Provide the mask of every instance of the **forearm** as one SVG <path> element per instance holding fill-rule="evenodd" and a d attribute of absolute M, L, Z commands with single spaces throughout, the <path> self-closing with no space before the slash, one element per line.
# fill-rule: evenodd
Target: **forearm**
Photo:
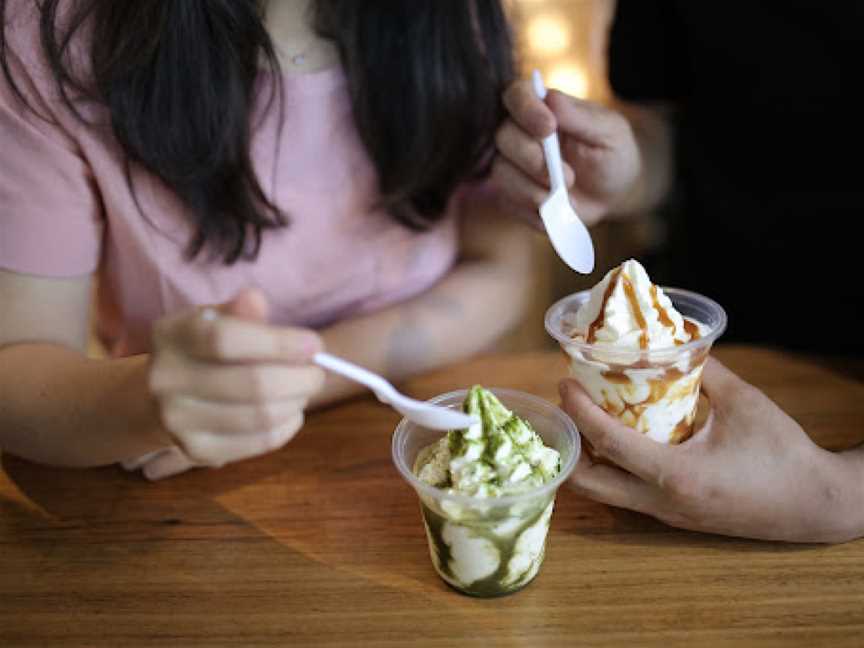
<path fill-rule="evenodd" d="M 437 286 L 415 299 L 370 315 L 340 322 L 324 331 L 323 335 L 328 351 L 348 358 L 395 381 L 448 364 L 489 347 L 520 320 L 527 304 L 530 287 L 530 231 L 518 226 L 504 233 L 496 233 L 495 254 L 490 256 L 467 255 Z M 331 374 L 323 391 L 312 405 L 323 405 L 359 393 L 362 388 Z"/>
<path fill-rule="evenodd" d="M 19 344 L 0 348 L 0 449 L 40 463 L 74 467 L 88 467 L 104 465 L 141 455 L 170 443 L 158 422 L 158 415 L 147 388 L 146 355 L 114 360 L 90 360 L 72 349 L 52 344 Z"/>
<path fill-rule="evenodd" d="M 803 454 L 799 452 L 793 455 L 800 464 L 795 470 L 796 478 L 789 490 L 774 508 L 778 529 L 784 529 L 778 535 L 779 539 L 801 542 L 840 543 L 864 537 L 864 450 L 858 449 L 841 452 L 831 452 L 811 444 Z"/>
<path fill-rule="evenodd" d="M 655 106 L 618 102 L 612 106 L 623 113 L 630 122 L 638 147 L 641 159 L 640 174 L 631 189 L 614 208 L 615 212 L 621 214 L 643 213 L 654 209 L 666 200 L 674 185 L 675 165 L 674 134 L 671 108 L 660 105 Z"/>

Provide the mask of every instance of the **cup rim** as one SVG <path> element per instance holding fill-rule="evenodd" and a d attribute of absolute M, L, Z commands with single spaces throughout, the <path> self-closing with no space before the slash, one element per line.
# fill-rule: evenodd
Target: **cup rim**
<path fill-rule="evenodd" d="M 392 436 L 391 453 L 394 464 L 404 479 L 419 493 L 439 500 L 446 499 L 465 506 L 478 507 L 493 507 L 506 506 L 522 502 L 528 499 L 540 497 L 555 492 L 574 470 L 581 453 L 581 438 L 577 428 L 571 417 L 560 408 L 544 399 L 523 391 L 506 388 L 486 387 L 492 393 L 505 399 L 510 396 L 525 400 L 559 420 L 572 442 L 574 450 L 555 478 L 538 487 L 520 493 L 495 497 L 476 497 L 459 493 L 452 493 L 423 482 L 414 474 L 411 466 L 406 465 L 399 452 L 399 442 L 406 436 L 406 431 L 413 426 L 420 427 L 405 418 L 401 419 Z M 461 402 L 468 393 L 469 389 L 458 389 L 439 395 L 426 401 L 431 404 L 439 404 L 446 400 L 456 398 Z"/>
<path fill-rule="evenodd" d="M 548 308 L 544 317 L 544 323 L 547 333 L 565 347 L 578 349 L 580 352 L 592 354 L 599 350 L 604 356 L 614 358 L 617 354 L 626 359 L 629 365 L 634 357 L 655 359 L 667 357 L 676 357 L 687 352 L 709 347 L 722 335 L 727 326 L 728 318 L 724 308 L 716 301 L 699 293 L 680 288 L 660 286 L 664 293 L 675 303 L 677 298 L 689 299 L 701 302 L 716 313 L 719 321 L 706 335 L 679 346 L 671 346 L 653 349 L 620 349 L 613 346 L 576 341 L 560 329 L 560 316 L 569 304 L 580 299 L 585 303 L 590 295 L 591 289 L 582 290 L 559 299 Z M 558 322 L 552 321 L 557 317 Z"/>

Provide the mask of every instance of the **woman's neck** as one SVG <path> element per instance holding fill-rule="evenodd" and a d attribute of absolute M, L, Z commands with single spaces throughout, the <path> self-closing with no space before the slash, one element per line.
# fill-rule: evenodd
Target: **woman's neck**
<path fill-rule="evenodd" d="M 338 54 L 333 43 L 318 36 L 312 25 L 313 0 L 267 0 L 265 7 L 265 23 L 269 32 L 281 64 L 286 74 L 301 74 L 315 72 L 338 65 Z"/>

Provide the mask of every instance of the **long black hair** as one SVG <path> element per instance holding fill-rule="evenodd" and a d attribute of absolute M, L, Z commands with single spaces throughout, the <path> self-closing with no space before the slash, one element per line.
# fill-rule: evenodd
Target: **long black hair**
<path fill-rule="evenodd" d="M 279 63 L 264 22 L 262 0 L 40 0 L 40 43 L 65 104 L 81 119 L 78 102 L 85 98 L 107 106 L 113 132 L 130 161 L 158 176 L 187 206 L 195 229 L 187 251 L 194 258 L 205 247 L 229 264 L 257 256 L 264 230 L 285 226 L 289 219 L 268 199 L 256 176 L 250 155 L 251 117 L 262 60 L 273 74 L 272 100 L 281 98 Z M 312 0 L 312 16 L 317 33 L 335 42 L 346 75 L 356 127 L 378 173 L 381 202 L 399 222 L 416 229 L 427 228 L 439 218 L 458 183 L 486 173 L 495 131 L 504 114 L 499 96 L 514 74 L 511 33 L 500 0 Z M 0 0 L 0 67 L 14 91 L 23 100 L 11 71 L 6 32 L 6 0 Z M 87 30 L 86 75 L 77 70 L 72 53 L 77 33 Z"/>

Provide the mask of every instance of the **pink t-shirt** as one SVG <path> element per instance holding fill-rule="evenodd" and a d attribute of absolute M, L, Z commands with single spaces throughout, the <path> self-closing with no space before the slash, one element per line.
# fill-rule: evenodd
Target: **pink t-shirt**
<path fill-rule="evenodd" d="M 340 69 L 285 78 L 285 119 L 279 136 L 277 104 L 267 114 L 254 116 L 253 161 L 267 195 L 291 218 L 290 227 L 265 232 L 258 260 L 227 266 L 202 254 L 191 262 L 183 256 L 191 231 L 179 200 L 155 177 L 139 168 L 132 171 L 141 215 L 125 178 L 123 152 L 107 128 L 82 123 L 63 107 L 43 61 L 32 11 L 15 2 L 6 11 L 16 17 L 9 33 L 13 54 L 13 73 L 29 101 L 55 123 L 46 122 L 23 108 L 0 77 L 0 269 L 47 277 L 72 277 L 98 272 L 100 284 L 100 332 L 115 356 L 148 351 L 152 324 L 161 316 L 199 304 L 224 302 L 244 287 L 257 286 L 270 297 L 273 322 L 318 328 L 346 317 L 377 310 L 425 291 L 451 269 L 458 247 L 457 221 L 458 200 L 454 198 L 443 221 L 427 232 L 416 233 L 395 222 L 390 215 L 373 207 L 377 197 L 377 174 L 355 130 L 344 76 Z M 105 124 L 105 109 L 91 106 L 83 112 Z"/>

